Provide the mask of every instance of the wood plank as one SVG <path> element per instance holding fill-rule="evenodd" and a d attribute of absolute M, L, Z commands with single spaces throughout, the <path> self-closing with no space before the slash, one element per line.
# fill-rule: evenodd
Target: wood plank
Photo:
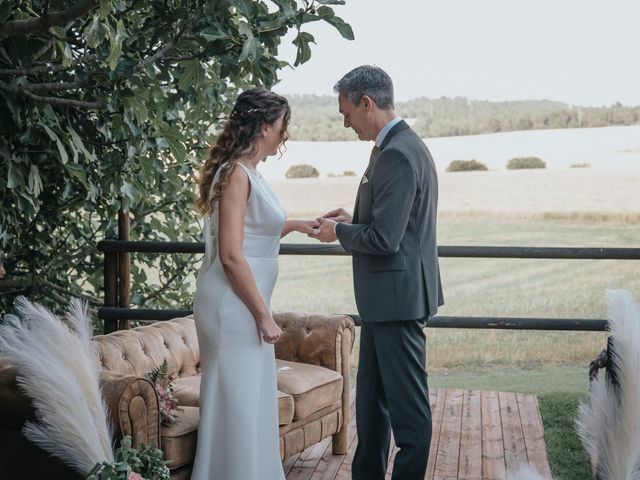
<path fill-rule="evenodd" d="M 434 470 L 434 478 L 441 477 L 450 477 L 457 478 L 458 472 L 462 417 L 463 391 L 459 389 L 448 389 L 445 396 L 444 415 L 443 415 L 439 442 Z"/>
<path fill-rule="evenodd" d="M 551 479 L 543 433 L 543 427 L 539 414 L 537 400 L 534 395 L 496 392 L 435 389 L 429 393 L 433 416 L 433 432 L 426 480 L 505 480 L 516 472 L 522 464 L 527 463 L 545 478 Z M 351 415 L 349 424 L 348 451 L 347 455 L 332 455 L 331 439 L 326 439 L 285 462 L 287 480 L 351 480 L 352 461 L 357 445 L 357 434 L 355 424 L 355 387 L 351 388 Z M 389 466 L 385 479 L 390 480 L 398 448 L 392 438 L 390 449 Z"/>
<path fill-rule="evenodd" d="M 502 433 L 502 424 L 500 412 L 500 404 L 497 392 L 481 391 L 482 438 L 482 478 L 500 480 L 506 480 L 506 468 L 504 456 L 504 449 Z"/>
<path fill-rule="evenodd" d="M 434 471 L 437 455 L 440 437 L 440 434 L 444 412 L 446 389 L 439 389 L 434 392 L 430 392 L 430 397 L 432 413 L 432 437 L 430 447 L 430 452 L 428 462 L 426 479 L 432 479 L 434 475 Z"/>
<path fill-rule="evenodd" d="M 461 431 L 460 452 L 458 470 L 458 478 L 462 480 L 481 480 L 482 476 L 482 429 L 481 398 L 480 391 L 472 391 L 468 390 L 464 392 L 463 401 L 463 415 Z"/>
<path fill-rule="evenodd" d="M 536 396 L 531 394 L 524 394 L 518 393 L 516 395 L 524 437 L 529 466 L 534 469 L 547 480 L 552 478 L 548 461 L 543 427 L 540 415 Z"/>
<path fill-rule="evenodd" d="M 297 461 L 291 467 L 288 473 L 285 469 L 286 476 L 288 480 L 308 480 L 315 470 L 320 460 L 324 454 L 327 448 L 331 449 L 331 437 L 327 437 L 320 442 L 308 448 L 299 455 Z"/>
<path fill-rule="evenodd" d="M 333 455 L 331 446 L 329 446 L 324 453 L 309 480 L 334 480 L 340 469 L 346 455 Z M 356 431 L 355 410 L 355 383 L 350 390 L 350 420 L 348 426 L 348 448 L 350 452 L 353 447 L 355 452 Z"/>
<path fill-rule="evenodd" d="M 528 464 L 525 442 L 515 393 L 507 392 L 499 392 L 500 410 L 502 425 L 505 461 L 507 473 L 507 477 L 514 477 L 523 464 Z"/>
<path fill-rule="evenodd" d="M 295 464 L 298 460 L 301 454 L 300 453 L 295 455 L 284 460 L 283 465 L 283 469 L 286 477 L 287 476 L 288 476 Z"/>

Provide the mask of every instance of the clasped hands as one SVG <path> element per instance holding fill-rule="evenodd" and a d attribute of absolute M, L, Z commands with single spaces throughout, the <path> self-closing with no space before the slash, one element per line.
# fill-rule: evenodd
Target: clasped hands
<path fill-rule="evenodd" d="M 327 243 L 334 242 L 337 238 L 335 230 L 335 225 L 342 222 L 351 223 L 352 217 L 346 210 L 342 208 L 333 210 L 316 219 L 318 223 L 318 227 L 311 232 L 308 233 L 308 237 L 316 239 L 322 243 Z"/>
<path fill-rule="evenodd" d="M 343 222 L 347 223 L 351 223 L 352 217 L 344 208 L 339 208 L 326 213 L 315 220 L 296 220 L 292 221 L 292 229 L 324 243 L 329 243 L 337 240 L 335 229 L 335 224 Z"/>

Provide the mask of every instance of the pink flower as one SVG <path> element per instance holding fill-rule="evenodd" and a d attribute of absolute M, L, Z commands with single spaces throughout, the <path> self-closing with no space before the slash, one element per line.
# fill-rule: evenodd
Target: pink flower
<path fill-rule="evenodd" d="M 128 478 L 128 480 L 146 480 L 141 475 L 135 472 L 131 472 Z"/>

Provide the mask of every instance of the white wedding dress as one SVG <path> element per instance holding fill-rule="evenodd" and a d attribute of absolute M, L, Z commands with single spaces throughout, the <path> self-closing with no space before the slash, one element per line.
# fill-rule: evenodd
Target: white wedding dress
<path fill-rule="evenodd" d="M 204 223 L 205 256 L 198 276 L 194 305 L 194 313 L 200 351 L 201 366 L 200 419 L 192 480 L 285 480 L 279 453 L 279 441 L 276 366 L 273 345 L 263 341 L 258 332 L 254 317 L 232 288 L 224 272 L 217 253 L 217 242 L 219 227 L 218 203 Z M 286 214 L 278 199 L 258 172 L 238 164 L 248 175 L 251 189 L 245 213 L 243 251 L 264 301 L 269 306 L 278 271 L 278 257 L 281 233 L 286 219 Z"/>

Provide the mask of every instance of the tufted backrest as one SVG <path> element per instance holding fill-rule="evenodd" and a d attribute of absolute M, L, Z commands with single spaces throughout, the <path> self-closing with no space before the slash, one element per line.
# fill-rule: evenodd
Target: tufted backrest
<path fill-rule="evenodd" d="M 320 366 L 340 372 L 342 368 L 343 356 L 346 361 L 351 351 L 355 334 L 355 328 L 351 319 L 343 315 L 332 315 L 313 313 L 274 312 L 273 317 L 283 331 L 282 335 L 275 345 L 275 352 L 276 358 L 289 361 L 306 363 Z"/>
<path fill-rule="evenodd" d="M 168 374 L 172 377 L 186 377 L 200 373 L 200 360 L 199 349 L 194 320 L 191 316 L 154 323 L 129 330 L 123 330 L 104 335 L 94 336 L 93 340 L 103 369 L 124 374 L 143 376 L 159 365 L 166 359 L 168 364 Z"/>

